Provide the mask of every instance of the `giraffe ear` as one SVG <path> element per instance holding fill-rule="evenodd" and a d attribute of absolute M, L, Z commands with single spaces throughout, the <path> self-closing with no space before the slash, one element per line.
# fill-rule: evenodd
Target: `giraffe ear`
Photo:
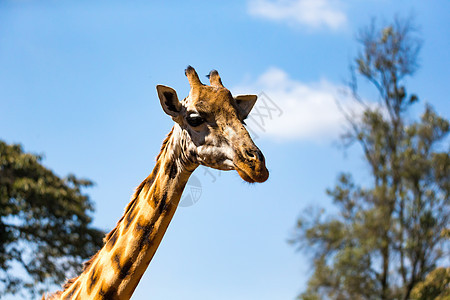
<path fill-rule="evenodd" d="M 257 96 L 255 95 L 240 95 L 235 97 L 236 102 L 240 110 L 241 118 L 245 120 L 252 109 L 257 100 Z"/>
<path fill-rule="evenodd" d="M 162 107 L 165 113 L 173 117 L 178 117 L 180 112 L 182 108 L 182 106 L 178 99 L 176 91 L 174 89 L 167 86 L 161 85 L 157 85 L 156 87 L 159 99 Z"/>

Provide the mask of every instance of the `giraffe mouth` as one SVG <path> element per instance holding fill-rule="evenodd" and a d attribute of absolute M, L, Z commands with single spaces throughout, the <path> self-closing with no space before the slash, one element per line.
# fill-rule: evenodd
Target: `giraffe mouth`
<path fill-rule="evenodd" d="M 269 175 L 269 173 L 265 166 L 258 172 L 254 171 L 249 168 L 245 166 L 243 167 L 239 167 L 239 166 L 235 164 L 235 169 L 243 180 L 250 183 L 254 183 L 256 182 L 260 183 L 264 182 L 268 179 Z M 246 170 L 246 169 L 250 169 L 251 170 Z"/>
<path fill-rule="evenodd" d="M 246 172 L 241 169 L 237 167 L 235 168 L 241 178 L 247 182 L 251 183 L 255 183 L 256 181 L 251 178 Z"/>

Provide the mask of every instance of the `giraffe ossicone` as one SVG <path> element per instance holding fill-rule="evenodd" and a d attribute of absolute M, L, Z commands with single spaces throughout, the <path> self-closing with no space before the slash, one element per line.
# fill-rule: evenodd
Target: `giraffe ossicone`
<path fill-rule="evenodd" d="M 245 95 L 233 97 L 229 90 L 224 87 L 216 69 L 209 73 L 210 85 L 203 85 L 193 67 L 188 66 L 185 71 L 191 88 L 188 96 L 179 102 L 176 90 L 159 84 L 156 88 L 162 108 L 175 122 L 171 131 L 163 142 L 161 150 L 156 159 L 156 164 L 150 175 L 139 185 L 126 208 L 124 214 L 115 227 L 104 239 L 105 244 L 84 266 L 83 272 L 77 277 L 70 280 L 63 286 L 64 290 L 51 295 L 46 299 L 126 299 L 130 298 L 153 257 L 163 237 L 179 203 L 181 195 L 192 172 L 200 165 L 222 170 L 236 170 L 242 179 L 250 183 L 267 181 L 269 175 L 263 154 L 254 143 L 244 125 L 244 120 L 249 114 L 257 99 L 256 95 Z"/>

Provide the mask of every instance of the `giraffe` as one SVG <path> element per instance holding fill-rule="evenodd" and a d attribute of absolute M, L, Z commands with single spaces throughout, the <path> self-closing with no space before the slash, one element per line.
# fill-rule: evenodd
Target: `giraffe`
<path fill-rule="evenodd" d="M 263 154 L 254 143 L 244 125 L 244 120 L 252 109 L 257 99 L 256 95 L 244 95 L 233 97 L 228 89 L 224 87 L 217 71 L 213 69 L 209 74 L 210 85 L 204 85 L 200 80 L 194 68 L 188 66 L 185 71 L 190 87 L 189 95 L 180 103 L 175 90 L 167 86 L 160 85 L 156 87 L 161 106 L 165 113 L 173 119 L 174 126 L 164 141 L 152 172 L 137 188 L 125 210 L 124 214 L 114 229 L 104 237 L 104 246 L 91 259 L 84 264 L 83 271 L 78 277 L 68 280 L 61 291 L 52 294 L 46 299 L 126 299 L 130 298 L 153 257 L 175 212 L 184 188 L 192 172 L 200 165 L 222 170 L 236 170 L 242 179 L 250 183 L 267 181 L 269 175 Z"/>

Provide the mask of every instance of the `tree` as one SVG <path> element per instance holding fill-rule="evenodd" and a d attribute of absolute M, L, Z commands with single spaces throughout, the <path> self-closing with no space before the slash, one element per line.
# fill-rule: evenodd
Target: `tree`
<path fill-rule="evenodd" d="M 437 268 L 428 274 L 423 282 L 418 283 L 413 289 L 411 293 L 411 299 L 424 300 L 428 299 L 441 300 L 450 299 L 450 268 L 444 268 L 440 267 L 442 268 Z"/>
<path fill-rule="evenodd" d="M 102 244 L 103 232 L 90 226 L 92 219 L 89 215 L 94 209 L 88 196 L 82 193 L 81 189 L 92 185 L 92 181 L 76 178 L 73 174 L 62 179 L 41 164 L 42 157 L 24 152 L 20 145 L 9 145 L 0 140 L 0 295 L 21 293 L 36 296 L 36 293 L 42 293 L 43 284 L 59 284 L 66 278 L 80 271 L 81 262 L 95 253 Z"/>
<path fill-rule="evenodd" d="M 362 47 L 352 66 L 352 75 L 349 84 L 350 95 L 362 108 L 362 113 L 356 114 L 342 107 L 342 111 L 347 120 L 348 128 L 341 141 L 347 146 L 355 144 L 361 146 L 371 179 L 364 185 L 355 183 L 350 174 L 340 173 L 336 186 L 326 191 L 337 207 L 336 215 L 326 214 L 324 210 L 307 211 L 298 220 L 292 242 L 301 249 L 311 251 L 314 256 L 314 272 L 309 280 L 307 290 L 298 298 L 305 299 L 410 299 L 412 290 L 434 269 L 445 262 L 442 258 L 448 255 L 448 241 L 442 233 L 448 231 L 449 221 L 450 161 L 448 147 L 445 143 L 449 130 L 449 121 L 435 113 L 431 106 L 427 105 L 420 119 L 415 121 L 408 120 L 407 110 L 420 99 L 414 94 L 408 94 L 405 86 L 407 77 L 413 75 L 418 66 L 417 60 L 421 42 L 411 21 L 396 19 L 390 24 L 380 29 L 374 23 L 360 32 L 358 39 Z M 361 97 L 360 78 L 376 91 L 377 101 L 370 102 Z"/>

